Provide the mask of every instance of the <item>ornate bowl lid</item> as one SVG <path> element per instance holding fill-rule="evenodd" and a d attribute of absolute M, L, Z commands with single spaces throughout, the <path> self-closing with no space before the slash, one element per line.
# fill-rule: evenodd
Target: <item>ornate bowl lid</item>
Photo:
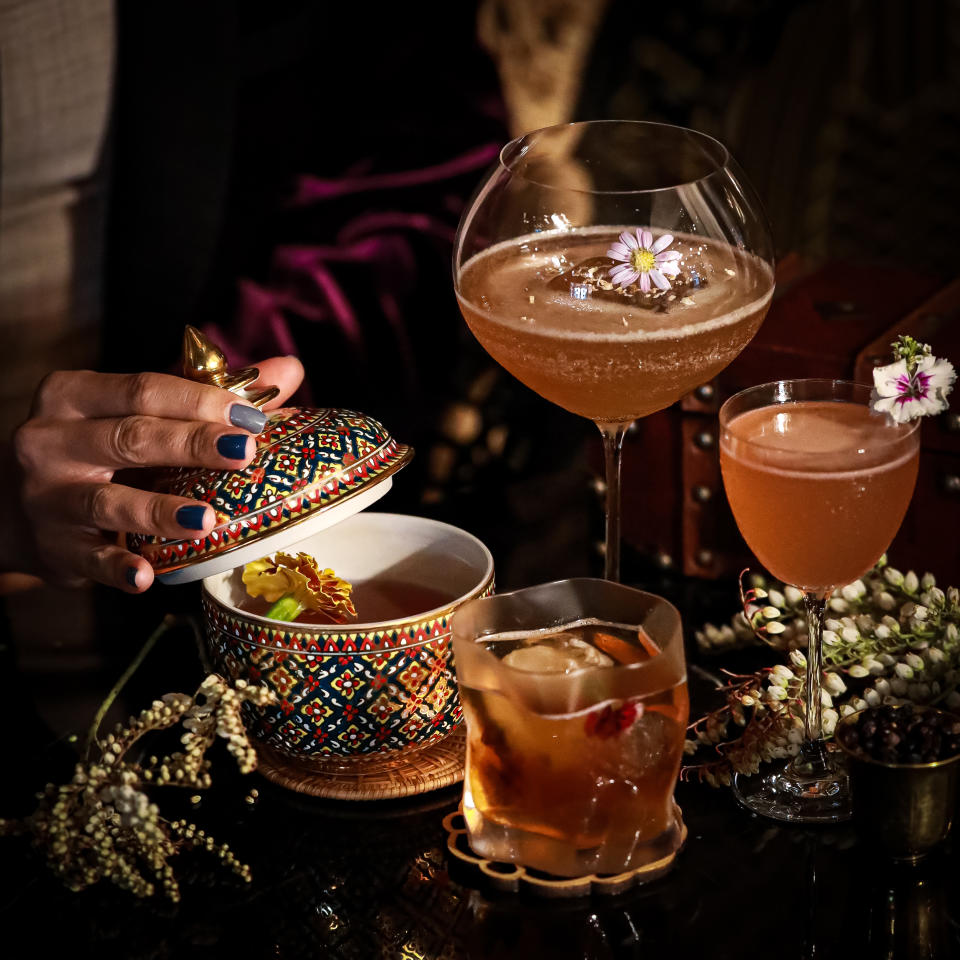
<path fill-rule="evenodd" d="M 180 583 L 200 579 L 241 565 L 287 547 L 362 510 L 383 496 L 392 485 L 392 475 L 412 459 L 413 449 L 397 442 L 377 420 L 349 410 L 290 407 L 273 411 L 257 441 L 257 450 L 250 464 L 238 472 L 187 468 L 168 472 L 156 489 L 209 503 L 216 513 L 217 524 L 205 538 L 180 540 L 133 533 L 126 535 L 128 548 L 145 557 L 154 568 L 157 579 L 167 583 Z M 222 354 L 195 329 L 186 328 L 184 368 L 187 376 L 219 383 L 259 406 L 276 395 L 276 389 L 252 394 L 244 389 L 259 374 L 252 368 L 227 376 Z M 196 352 L 201 348 L 220 355 L 207 362 L 198 362 Z"/>

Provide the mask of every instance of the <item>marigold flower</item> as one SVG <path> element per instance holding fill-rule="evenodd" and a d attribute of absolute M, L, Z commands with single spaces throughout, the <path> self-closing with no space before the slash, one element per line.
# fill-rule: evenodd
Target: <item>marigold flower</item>
<path fill-rule="evenodd" d="M 324 613 L 336 623 L 343 623 L 357 615 L 351 598 L 352 584 L 336 575 L 331 568 L 321 570 L 315 558 L 301 552 L 295 557 L 278 551 L 275 558 L 265 558 L 246 564 L 241 577 L 249 596 L 261 597 L 274 604 L 265 616 L 275 619 L 294 620 L 302 611 L 307 609 Z"/>

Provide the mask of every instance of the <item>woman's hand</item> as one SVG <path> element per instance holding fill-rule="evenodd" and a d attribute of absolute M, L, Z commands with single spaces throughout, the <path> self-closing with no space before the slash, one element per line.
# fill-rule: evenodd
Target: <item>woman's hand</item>
<path fill-rule="evenodd" d="M 186 498 L 142 491 L 111 481 L 118 470 L 142 467 L 193 466 L 236 471 L 250 462 L 255 451 L 254 436 L 262 430 L 266 415 L 227 390 L 160 373 L 116 375 L 81 370 L 49 374 L 36 393 L 30 418 L 14 434 L 14 463 L 6 468 L 15 474 L 16 489 L 9 500 L 15 514 L 3 526 L 0 563 L 3 573 L 30 574 L 51 582 L 74 586 L 93 580 L 134 593 L 145 591 L 155 579 L 149 562 L 119 546 L 109 532 L 132 531 L 179 539 L 204 537 L 216 524 L 212 507 Z M 264 409 L 280 406 L 299 387 L 304 371 L 296 357 L 280 357 L 259 363 L 259 383 L 278 385 L 281 394 Z"/>

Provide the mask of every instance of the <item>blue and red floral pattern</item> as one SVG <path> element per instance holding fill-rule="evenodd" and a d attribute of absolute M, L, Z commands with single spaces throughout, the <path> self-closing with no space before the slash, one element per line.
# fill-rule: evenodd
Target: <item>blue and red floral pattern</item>
<path fill-rule="evenodd" d="M 220 604 L 204 589 L 203 614 L 208 648 L 215 669 L 228 677 L 266 685 L 277 695 L 276 706 L 246 710 L 243 720 L 252 735 L 294 760 L 320 762 L 334 758 L 358 757 L 429 744 L 447 735 L 462 719 L 450 634 L 455 608 L 468 600 L 493 593 L 493 575 L 474 592 L 430 617 L 398 622 L 376 629 L 361 624 L 323 627 L 310 624 L 268 622 Z"/>
<path fill-rule="evenodd" d="M 397 622 L 381 628 L 367 628 L 353 629 L 350 623 L 318 630 L 316 625 L 291 622 L 282 624 L 253 616 L 235 613 L 231 608 L 219 605 L 205 590 L 202 599 L 203 616 L 209 630 L 241 642 L 296 653 L 325 654 L 339 653 L 350 654 L 383 652 L 402 647 L 412 647 L 450 634 L 451 625 L 450 613 L 442 613 L 432 619 Z M 485 596 L 493 591 L 492 582 L 476 592 L 476 596 Z"/>
<path fill-rule="evenodd" d="M 278 696 L 276 706 L 246 710 L 244 720 L 252 735 L 295 761 L 314 761 L 363 756 L 429 744 L 447 735 L 462 719 L 452 657 L 451 624 L 456 604 L 431 619 L 399 623 L 386 630 L 314 627 L 295 624 L 271 624 L 231 613 L 204 593 L 203 605 L 207 644 L 215 669 L 228 677 L 266 685 Z M 492 579 L 479 587 L 476 597 L 493 593 Z"/>
<path fill-rule="evenodd" d="M 144 556 L 160 574 L 224 552 L 248 540 L 275 531 L 346 499 L 404 466 L 413 454 L 409 447 L 398 443 L 377 420 L 350 411 L 329 409 L 285 408 L 272 413 L 264 431 L 257 439 L 257 451 L 251 463 L 240 471 L 181 469 L 171 473 L 162 491 L 212 504 L 218 523 L 206 538 L 175 540 L 134 533 L 127 536 L 128 548 Z"/>

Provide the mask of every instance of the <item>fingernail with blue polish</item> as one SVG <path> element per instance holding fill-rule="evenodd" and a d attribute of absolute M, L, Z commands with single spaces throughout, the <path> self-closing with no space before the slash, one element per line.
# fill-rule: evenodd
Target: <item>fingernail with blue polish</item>
<path fill-rule="evenodd" d="M 176 520 L 181 527 L 191 530 L 199 530 L 203 528 L 204 520 L 206 515 L 207 509 L 204 505 L 198 504 L 196 505 L 185 505 L 178 509 L 176 515 Z"/>
<path fill-rule="evenodd" d="M 129 566 L 126 571 L 126 580 L 132 588 L 137 588 L 137 582 L 138 568 L 134 566 Z"/>
<path fill-rule="evenodd" d="M 262 432 L 267 420 L 266 415 L 260 410 L 254 407 L 242 404 L 233 404 L 230 408 L 229 417 L 231 424 L 255 434 Z"/>
<path fill-rule="evenodd" d="M 238 460 L 246 459 L 246 451 L 248 439 L 247 435 L 223 435 L 217 441 L 217 449 L 219 454 L 227 459 Z"/>

